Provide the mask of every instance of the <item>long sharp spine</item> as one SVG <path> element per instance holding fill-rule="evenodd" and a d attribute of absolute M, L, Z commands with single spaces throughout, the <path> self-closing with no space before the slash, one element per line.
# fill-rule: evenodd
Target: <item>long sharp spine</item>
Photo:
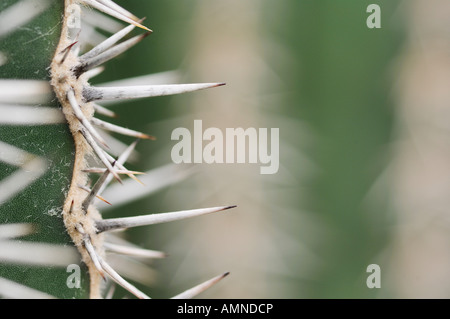
<path fill-rule="evenodd" d="M 224 278 L 229 275 L 229 272 L 227 272 L 223 274 L 215 277 L 209 280 L 190 289 L 171 298 L 172 299 L 190 299 L 194 297 L 216 284 Z"/>
<path fill-rule="evenodd" d="M 117 116 L 117 114 L 102 106 L 97 104 L 98 103 L 92 103 L 94 108 L 97 113 L 113 118 L 116 118 Z"/>
<path fill-rule="evenodd" d="M 122 127 L 103 121 L 96 118 L 91 118 L 91 123 L 106 130 L 107 130 L 121 134 L 139 138 L 147 139 L 151 139 L 154 140 L 155 138 L 149 135 L 139 132 L 126 128 Z"/>
<path fill-rule="evenodd" d="M 94 68 L 84 73 L 86 79 L 88 80 L 100 74 L 104 71 L 104 67 L 103 66 L 99 66 L 101 67 Z"/>
<path fill-rule="evenodd" d="M 95 0 L 106 6 L 131 19 L 139 22 L 139 18 L 138 18 L 127 10 L 117 4 L 111 0 Z"/>
<path fill-rule="evenodd" d="M 135 27 L 134 25 L 129 25 L 105 40 L 81 56 L 79 57 L 80 61 L 85 61 L 99 55 L 112 46 L 125 36 L 132 31 Z"/>
<path fill-rule="evenodd" d="M 108 169 L 104 168 L 98 168 L 94 167 L 92 168 L 88 168 L 81 170 L 84 172 L 89 173 L 93 173 L 102 174 Z M 119 174 L 124 174 L 129 175 L 127 174 L 140 175 L 144 174 L 146 173 L 136 171 L 122 170 L 117 170 L 115 171 Z"/>
<path fill-rule="evenodd" d="M 116 10 L 97 1 L 93 0 L 82 0 L 85 4 L 89 5 L 101 11 L 127 23 L 132 24 L 138 27 L 151 32 L 153 30 L 151 30 L 139 23 L 128 17 L 122 13 L 117 11 Z"/>
<path fill-rule="evenodd" d="M 137 140 L 130 145 L 118 159 L 116 162 L 116 166 L 121 170 L 128 170 L 122 165 L 131 154 L 135 147 L 137 143 Z M 115 161 L 113 157 L 104 151 L 102 150 L 103 153 L 106 158 L 110 161 Z M 129 173 L 128 176 L 136 181 L 141 184 L 143 184 L 140 180 L 136 178 L 133 174 Z M 123 158 L 123 160 L 120 159 Z"/>
<path fill-rule="evenodd" d="M 128 282 L 124 279 L 107 263 L 100 257 L 99 256 L 99 261 L 102 268 L 115 282 L 124 288 L 137 297 L 141 299 L 150 299 L 150 297 L 149 297 Z"/>
<path fill-rule="evenodd" d="M 76 100 L 75 95 L 73 90 L 69 90 L 67 94 L 67 97 L 74 113 L 75 115 L 81 123 L 85 128 L 92 136 L 94 138 L 105 147 L 108 147 L 106 143 L 103 139 L 98 133 L 89 121 L 85 116 L 81 109 Z"/>
<path fill-rule="evenodd" d="M 87 130 L 81 127 L 80 131 L 88 143 L 92 148 L 97 155 L 98 157 L 106 167 L 120 183 L 122 181 L 121 180 L 119 176 L 115 171 L 111 164 L 111 162 L 114 162 L 114 159 L 110 162 L 105 155 L 106 154 L 108 154 L 102 150 L 97 144 L 93 138 Z M 125 168 L 120 168 L 123 169 Z"/>
<path fill-rule="evenodd" d="M 98 194 L 100 190 L 103 186 L 105 183 L 110 172 L 111 171 L 106 170 L 103 174 L 97 181 L 89 194 L 83 202 L 82 205 L 83 209 L 87 214 L 88 209 L 90 205 Z M 111 165 L 114 166 L 114 164 Z"/>
<path fill-rule="evenodd" d="M 110 251 L 118 254 L 127 255 L 135 257 L 148 258 L 163 258 L 167 257 L 167 254 L 163 252 L 145 249 L 130 246 L 120 245 L 109 243 L 104 243 L 105 249 L 108 251 Z"/>
<path fill-rule="evenodd" d="M 79 188 L 86 191 L 89 195 L 92 192 L 92 191 L 93 190 L 86 186 L 78 185 Z M 104 198 L 102 196 L 98 195 L 98 190 L 97 193 L 95 196 L 102 201 L 109 205 L 113 205 L 111 203 Z M 103 173 L 107 170 L 105 169 L 104 168 Z M 72 206 L 73 206 L 73 200 L 72 202 Z M 71 208 L 72 211 L 72 207 Z"/>
<path fill-rule="evenodd" d="M 85 72 L 102 64 L 119 55 L 132 47 L 138 43 L 143 39 L 151 33 L 144 33 L 146 34 L 136 36 L 113 47 L 83 62 L 78 66 L 74 68 L 74 72 L 76 76 L 79 76 Z"/>
<path fill-rule="evenodd" d="M 103 269 L 99 261 L 99 257 L 94 247 L 91 242 L 89 237 L 85 235 L 84 240 L 83 238 L 83 243 L 95 267 L 103 278 L 105 278 Z"/>
<path fill-rule="evenodd" d="M 183 84 L 161 85 L 138 86 L 120 87 L 85 87 L 83 90 L 83 97 L 88 102 L 99 100 L 116 100 L 131 99 L 149 97 L 163 96 L 179 94 L 225 85 L 225 83 L 198 83 L 196 84 Z"/>
<path fill-rule="evenodd" d="M 112 230 L 123 229 L 140 226 L 150 225 L 169 222 L 203 215 L 222 211 L 230 209 L 237 206 L 221 206 L 223 207 L 218 207 L 199 209 L 184 211 L 166 213 L 145 215 L 132 217 L 118 218 L 102 220 L 97 220 L 96 225 L 98 232 L 110 231 Z"/>

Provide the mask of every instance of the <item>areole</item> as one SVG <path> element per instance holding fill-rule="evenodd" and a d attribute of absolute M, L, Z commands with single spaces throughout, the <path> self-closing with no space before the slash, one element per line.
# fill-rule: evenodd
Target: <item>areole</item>
<path fill-rule="evenodd" d="M 223 85 L 223 83 L 211 83 L 164 85 L 149 85 L 106 88 L 90 86 L 88 79 L 99 72 L 98 66 L 129 49 L 146 37 L 149 33 L 133 37 L 128 40 L 117 43 L 133 30 L 136 26 L 149 32 L 152 31 L 141 24 L 141 20 L 110 0 L 65 0 L 65 15 L 60 40 L 51 65 L 51 84 L 60 103 L 74 140 L 75 148 L 75 161 L 71 183 L 63 208 L 63 217 L 66 228 L 89 270 L 90 278 L 90 298 L 102 298 L 101 284 L 106 275 L 139 298 L 149 297 L 121 277 L 107 262 L 105 256 L 105 242 L 103 232 L 112 230 L 166 222 L 225 210 L 236 206 L 224 206 L 161 214 L 104 220 L 94 204 L 96 198 L 101 198 L 102 191 L 113 178 L 121 182 L 121 175 L 126 175 L 138 181 L 136 176 L 139 172 L 129 171 L 123 166 L 135 147 L 137 141 L 131 144 L 123 154 L 116 158 L 109 154 L 107 144 L 98 132 L 96 127 L 140 138 L 151 139 L 149 135 L 114 125 L 94 117 L 96 111 L 108 116 L 108 111 L 93 101 L 116 100 L 177 94 Z M 78 36 L 82 25 L 79 19 L 81 9 L 80 4 L 88 5 L 130 24 L 84 54 L 79 55 Z M 197 294 L 224 277 L 227 273 L 214 278 L 206 283 L 181 295 L 184 299 Z M 88 167 L 87 156 L 94 156 L 104 168 Z M 88 173 L 102 173 L 94 185 L 90 189 Z"/>

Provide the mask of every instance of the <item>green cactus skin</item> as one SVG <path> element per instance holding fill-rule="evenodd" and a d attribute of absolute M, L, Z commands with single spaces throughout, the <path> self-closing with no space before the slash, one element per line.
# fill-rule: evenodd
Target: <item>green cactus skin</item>
<path fill-rule="evenodd" d="M 0 126 L 0 140 L 6 143 L 46 159 L 48 164 L 46 173 L 14 197 L 4 203 L 0 203 L 0 224 L 23 223 L 32 223 L 35 227 L 35 232 L 31 235 L 21 238 L 21 240 L 42 243 L 50 243 L 62 245 L 72 245 L 71 240 L 64 227 L 61 216 L 63 202 L 72 176 L 73 156 L 74 151 L 73 140 L 66 124 L 59 124 L 27 126 L 14 126 L 8 125 Z M 8 58 L 7 63 L 0 67 L 0 78 L 7 79 L 32 79 L 50 81 L 48 68 L 59 40 L 63 7 L 63 1 L 52 1 L 51 5 L 42 13 L 26 24 L 0 40 L 0 51 Z M 0 262 L 0 276 L 59 298 L 82 298 L 87 296 L 87 289 L 71 289 L 67 287 L 66 281 L 69 274 L 64 267 L 60 267 L 4 264 Z M 7 164 L 0 162 L 0 181 L 14 173 L 18 168 Z M 18 0 L 3 0 L 0 5 L 0 12 L 19 2 Z M 55 97 L 54 99 L 44 106 L 60 107 Z M 88 281 L 86 275 L 83 275 L 82 282 L 84 287 Z M 82 269 L 86 267 L 80 264 Z"/>

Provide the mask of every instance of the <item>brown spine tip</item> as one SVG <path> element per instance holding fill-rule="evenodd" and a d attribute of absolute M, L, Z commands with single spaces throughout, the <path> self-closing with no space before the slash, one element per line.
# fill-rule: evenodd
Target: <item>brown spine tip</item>
<path fill-rule="evenodd" d="M 146 139 L 153 140 L 153 141 L 157 139 L 155 138 L 157 137 L 146 134 L 142 134 L 140 137 L 144 139 Z"/>
<path fill-rule="evenodd" d="M 154 31 L 150 30 L 148 31 L 141 36 L 140 41 L 144 39 L 153 33 L 153 32 Z"/>
<path fill-rule="evenodd" d="M 145 26 L 138 23 L 139 24 L 135 24 L 136 26 L 147 31 L 147 33 L 151 33 L 154 31 L 146 27 Z"/>
<path fill-rule="evenodd" d="M 74 45 L 78 43 L 78 41 L 75 41 L 75 42 L 71 44 L 64 49 L 60 52 L 61 54 L 64 53 L 64 54 L 60 62 L 60 64 L 63 64 Z"/>
<path fill-rule="evenodd" d="M 71 202 L 70 210 L 69 208 L 69 214 L 72 214 L 73 211 L 74 201 L 73 199 Z"/>
<path fill-rule="evenodd" d="M 102 196 L 98 195 L 96 195 L 96 197 L 107 204 L 112 206 L 112 204 L 104 198 Z"/>

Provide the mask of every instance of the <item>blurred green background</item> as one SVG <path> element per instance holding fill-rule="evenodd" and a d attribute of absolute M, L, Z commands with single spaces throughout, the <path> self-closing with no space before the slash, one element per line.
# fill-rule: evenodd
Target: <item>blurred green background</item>
<path fill-rule="evenodd" d="M 170 254 L 170 258 L 154 263 L 159 275 L 149 294 L 165 297 L 221 272 L 230 271 L 233 275 L 203 296 L 207 298 L 370 298 L 380 296 L 380 289 L 368 289 L 366 267 L 374 262 L 383 268 L 384 259 L 377 258 L 390 242 L 393 216 L 389 214 L 387 189 L 378 191 L 373 201 L 371 190 L 389 161 L 388 147 L 393 137 L 394 111 L 392 92 L 392 66 L 405 38 L 400 1 L 324 0 L 317 1 L 297 0 L 270 1 L 266 0 L 168 0 L 164 1 L 119 1 L 132 12 L 147 17 L 146 24 L 155 32 L 137 47 L 107 65 L 107 70 L 94 81 L 99 83 L 116 79 L 176 69 L 180 70 L 183 81 L 196 82 L 227 81 L 226 87 L 174 97 L 164 97 L 129 103 L 113 108 L 120 115 L 119 122 L 157 136 L 157 141 L 140 143 L 140 165 L 148 169 L 170 162 L 171 132 L 178 127 L 192 128 L 194 119 L 203 119 L 203 127 L 280 127 L 280 171 L 274 175 L 259 175 L 259 165 L 230 164 L 200 165 L 200 172 L 191 178 L 131 205 L 127 210 L 135 214 L 231 204 L 239 205 L 235 210 L 219 216 L 208 216 L 196 220 L 132 230 L 130 237 L 148 247 L 163 250 Z M 366 24 L 367 8 L 372 2 L 381 5 L 381 29 L 369 29 Z M 107 216 L 121 215 L 118 208 Z"/>
<path fill-rule="evenodd" d="M 170 139 L 171 131 L 178 127 L 192 128 L 194 119 L 203 119 L 203 127 L 233 128 L 242 127 L 280 128 L 280 169 L 276 175 L 259 175 L 259 165 L 241 164 L 199 165 L 199 173 L 183 182 L 165 189 L 128 207 L 129 212 L 135 214 L 232 204 L 239 205 L 236 209 L 221 215 L 204 217 L 194 220 L 133 230 L 129 236 L 145 246 L 166 251 L 171 257 L 153 264 L 159 274 L 149 294 L 166 297 L 221 272 L 229 271 L 233 274 L 219 285 L 204 294 L 204 298 L 364 298 L 408 296 L 407 279 L 396 284 L 402 273 L 401 264 L 392 265 L 392 248 L 399 236 L 397 207 L 394 201 L 390 165 L 395 159 L 395 143 L 401 131 L 398 107 L 403 97 L 396 90 L 402 70 L 400 66 L 410 37 L 408 26 L 411 8 L 423 2 L 347 0 L 192 0 L 138 1 L 117 1 L 138 15 L 147 16 L 146 23 L 155 32 L 135 48 L 109 64 L 97 82 L 177 69 L 181 72 L 182 82 L 228 82 L 225 87 L 174 97 L 164 97 L 129 103 L 113 107 L 120 117 L 118 122 L 157 136 L 157 141 L 140 143 L 141 158 L 138 167 L 148 169 L 171 162 L 170 151 L 175 142 Z M 382 289 L 368 289 L 366 267 L 377 263 L 382 269 Z M 381 7 L 381 29 L 369 29 L 366 24 L 368 5 L 374 3 Z M 423 267 L 420 273 L 412 271 L 410 279 L 427 281 L 425 274 L 434 268 Z M 417 29 L 434 18 L 430 15 L 416 25 Z M 421 296 L 419 284 L 410 296 Z M 435 0 L 436 12 L 444 2 Z M 121 215 L 118 208 L 107 216 Z"/>

